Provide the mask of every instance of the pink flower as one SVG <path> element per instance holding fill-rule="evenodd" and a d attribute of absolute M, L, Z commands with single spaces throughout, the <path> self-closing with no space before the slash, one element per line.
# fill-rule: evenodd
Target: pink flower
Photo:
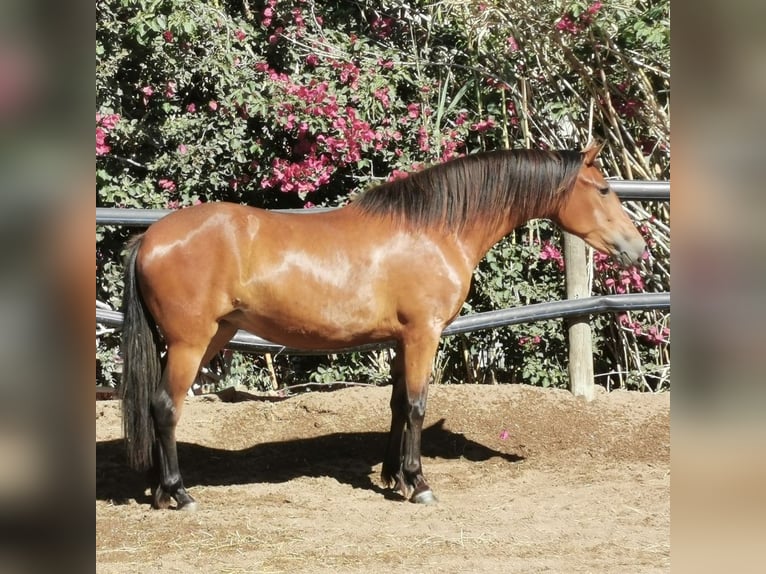
<path fill-rule="evenodd" d="M 370 25 L 372 31 L 378 38 L 383 39 L 390 37 L 393 31 L 394 19 L 387 17 L 377 18 L 373 19 Z"/>
<path fill-rule="evenodd" d="M 420 151 L 428 152 L 430 149 L 430 144 L 428 134 L 425 128 L 421 126 L 418 131 L 418 142 Z"/>
<path fill-rule="evenodd" d="M 171 98 L 175 96 L 176 95 L 176 91 L 177 83 L 174 81 L 168 81 L 165 88 L 164 94 L 166 98 Z"/>
<path fill-rule="evenodd" d="M 504 429 L 500 434 L 499 436 L 500 440 L 506 440 L 510 437 L 510 433 L 506 430 Z"/>
<path fill-rule="evenodd" d="M 243 30 L 239 29 L 237 30 L 236 30 L 234 34 L 236 38 L 240 41 L 242 41 L 246 38 L 246 34 Z"/>
<path fill-rule="evenodd" d="M 408 177 L 409 175 L 408 173 L 400 170 L 394 170 L 390 175 L 387 180 L 388 181 L 394 181 L 404 179 Z"/>
<path fill-rule="evenodd" d="M 541 337 L 537 335 L 531 337 L 523 336 L 519 337 L 518 341 L 519 345 L 524 346 L 528 344 L 531 345 L 537 345 L 541 343 Z"/>
<path fill-rule="evenodd" d="M 272 172 L 270 177 L 264 178 L 261 182 L 261 187 L 265 189 L 277 187 L 283 192 L 295 192 L 302 196 L 313 191 L 330 182 L 331 175 L 335 172 L 335 167 L 328 156 L 324 155 L 317 156 L 312 152 L 305 160 L 295 163 L 279 158 L 275 159 L 272 163 Z"/>
<path fill-rule="evenodd" d="M 506 40 L 507 47 L 510 52 L 515 52 L 519 50 L 519 48 L 518 44 L 516 40 L 513 36 L 509 36 Z"/>
<path fill-rule="evenodd" d="M 117 124 L 122 117 L 118 114 L 108 114 L 103 116 L 99 114 L 96 115 L 97 124 L 101 125 L 104 129 L 108 131 L 113 129 Z"/>
<path fill-rule="evenodd" d="M 192 114 L 196 112 L 196 105 L 193 103 L 191 103 L 187 105 L 186 108 L 187 113 L 188 113 Z"/>
<path fill-rule="evenodd" d="M 185 155 L 187 152 L 187 146 L 184 144 L 179 144 L 177 150 L 180 155 Z"/>
<path fill-rule="evenodd" d="M 471 126 L 471 131 L 483 132 L 487 131 L 496 126 L 496 124 L 493 118 L 487 118 L 489 119 L 479 121 Z"/>
<path fill-rule="evenodd" d="M 388 109 L 390 105 L 390 101 L 388 92 L 388 88 L 382 88 L 375 91 L 374 94 L 375 98 L 379 100 L 382 104 L 384 109 Z"/>
<path fill-rule="evenodd" d="M 97 113 L 96 116 L 96 155 L 99 156 L 108 154 L 112 148 L 106 143 L 108 132 L 116 126 L 120 119 L 120 115 L 116 114 L 110 114 L 104 115 Z"/>
<path fill-rule="evenodd" d="M 300 9 L 294 9 L 290 11 L 293 17 L 294 22 L 298 30 L 298 34 L 299 36 L 303 34 L 303 29 L 305 29 L 305 22 Z"/>
<path fill-rule="evenodd" d="M 148 105 L 149 99 L 153 94 L 154 93 L 154 89 L 150 86 L 146 86 L 142 88 L 141 87 L 140 93 L 141 92 L 143 96 L 142 99 L 144 106 Z"/>
<path fill-rule="evenodd" d="M 599 12 L 603 5 L 601 1 L 594 1 L 587 9 L 587 13 L 591 15 L 594 15 Z"/>
<path fill-rule="evenodd" d="M 284 30 L 283 27 L 279 27 L 275 29 L 274 34 L 270 35 L 268 39 L 269 44 L 273 45 L 277 43 L 282 34 Z"/>
<path fill-rule="evenodd" d="M 110 146 L 106 144 L 106 131 L 101 127 L 96 127 L 96 156 L 106 155 L 111 150 Z"/>
<path fill-rule="evenodd" d="M 172 180 L 166 179 L 160 179 L 157 183 L 161 189 L 172 192 L 176 190 L 176 184 Z"/>
<path fill-rule="evenodd" d="M 314 67 L 318 65 L 319 61 L 319 58 L 314 54 L 309 54 L 306 58 L 305 60 L 307 65 Z"/>
<path fill-rule="evenodd" d="M 420 105 L 416 103 L 412 103 L 407 106 L 408 112 L 408 116 L 413 119 L 417 119 L 419 117 L 420 111 Z"/>
<path fill-rule="evenodd" d="M 544 241 L 542 249 L 539 256 L 540 260 L 550 260 L 555 261 L 560 269 L 564 270 L 564 262 L 563 257 L 559 249 L 553 245 L 548 241 Z"/>
<path fill-rule="evenodd" d="M 564 16 L 557 22 L 555 26 L 557 30 L 567 32 L 571 34 L 577 34 L 580 30 L 579 26 L 568 16 Z"/>
<path fill-rule="evenodd" d="M 213 100 L 211 100 L 208 104 L 208 106 L 211 111 L 215 111 L 218 109 L 218 105 L 217 101 Z"/>
<path fill-rule="evenodd" d="M 171 30 L 167 30 L 163 32 L 163 36 L 165 40 L 167 43 L 171 43 L 173 41 L 174 37 L 173 33 Z"/>

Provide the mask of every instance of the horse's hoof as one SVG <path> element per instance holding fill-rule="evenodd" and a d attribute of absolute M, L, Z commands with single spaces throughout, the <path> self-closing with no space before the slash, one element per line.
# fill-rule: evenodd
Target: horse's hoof
<path fill-rule="evenodd" d="M 183 504 L 179 503 L 177 507 L 177 510 L 189 512 L 195 512 L 198 508 L 197 502 L 192 500 L 184 503 Z"/>
<path fill-rule="evenodd" d="M 414 494 L 410 500 L 414 503 L 430 505 L 431 504 L 437 504 L 438 500 L 430 489 Z"/>
<path fill-rule="evenodd" d="M 170 508 L 172 500 L 171 496 L 167 493 L 160 487 L 154 490 L 153 496 L 152 505 L 154 509 L 163 510 Z"/>

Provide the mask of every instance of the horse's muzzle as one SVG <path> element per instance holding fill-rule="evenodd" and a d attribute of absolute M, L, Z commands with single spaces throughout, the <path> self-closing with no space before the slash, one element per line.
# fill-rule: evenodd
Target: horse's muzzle
<path fill-rule="evenodd" d="M 619 241 L 615 242 L 611 252 L 612 257 L 623 267 L 628 267 L 639 263 L 648 256 L 648 252 L 646 242 L 640 236 L 636 239 Z"/>

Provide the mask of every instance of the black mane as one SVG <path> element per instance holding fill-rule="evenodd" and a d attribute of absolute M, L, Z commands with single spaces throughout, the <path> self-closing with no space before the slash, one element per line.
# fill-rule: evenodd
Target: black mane
<path fill-rule="evenodd" d="M 352 204 L 368 215 L 393 218 L 398 224 L 416 227 L 435 227 L 448 230 L 460 230 L 466 222 L 478 218 L 486 218 L 488 224 L 511 215 L 522 220 L 544 216 L 552 211 L 572 188 L 583 160 L 581 151 L 504 150 L 464 156 L 411 174 L 405 178 L 385 183 L 362 193 Z"/>

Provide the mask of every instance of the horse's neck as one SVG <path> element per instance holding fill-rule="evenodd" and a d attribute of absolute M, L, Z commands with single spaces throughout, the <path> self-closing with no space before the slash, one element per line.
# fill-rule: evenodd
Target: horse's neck
<path fill-rule="evenodd" d="M 482 260 L 490 249 L 511 232 L 535 217 L 525 219 L 515 218 L 512 216 L 492 225 L 485 225 L 487 223 L 478 219 L 474 225 L 468 226 L 458 235 L 458 241 L 461 245 L 462 250 L 469 255 L 473 261 L 474 267 Z"/>

